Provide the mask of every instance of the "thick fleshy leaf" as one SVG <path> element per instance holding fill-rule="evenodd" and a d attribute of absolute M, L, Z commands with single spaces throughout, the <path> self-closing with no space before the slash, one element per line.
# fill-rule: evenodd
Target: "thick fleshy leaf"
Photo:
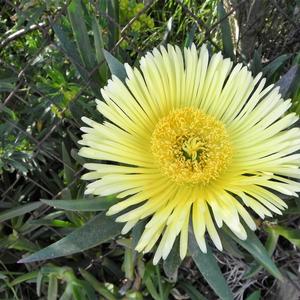
<path fill-rule="evenodd" d="M 196 24 L 194 24 L 191 28 L 191 29 L 187 34 L 186 39 L 185 37 L 184 47 L 191 47 L 191 46 L 193 42 L 194 38 L 197 28 Z"/>
<path fill-rule="evenodd" d="M 227 16 L 227 13 L 224 8 L 222 1 L 221 0 L 218 4 L 217 8 L 218 14 L 218 19 L 220 22 L 222 37 L 223 47 L 224 53 L 226 57 L 230 57 L 233 61 L 235 57 L 231 31 L 229 20 Z"/>
<path fill-rule="evenodd" d="M 195 239 L 194 235 L 191 231 L 189 234 L 189 250 L 192 257 L 195 263 L 199 270 L 210 286 L 215 292 L 219 297 L 220 299 L 225 300 L 233 300 L 233 296 L 219 267 L 216 260 L 211 251 L 209 247 L 207 247 L 207 253 L 202 253 Z"/>
<path fill-rule="evenodd" d="M 262 47 L 260 44 L 259 48 L 254 50 L 253 58 L 251 63 L 250 68 L 251 71 L 253 76 L 255 76 L 262 71 Z"/>
<path fill-rule="evenodd" d="M 191 300 L 207 300 L 207 298 L 206 298 L 191 284 L 188 282 L 184 281 L 179 283 L 179 286 L 187 293 Z"/>
<path fill-rule="evenodd" d="M 290 97 L 300 86 L 300 66 L 298 65 L 293 65 L 286 74 L 284 74 L 276 84 L 276 85 L 280 87 L 280 91 L 281 95 L 285 98 Z"/>
<path fill-rule="evenodd" d="M 26 263 L 43 260 L 52 259 L 57 257 L 61 257 L 84 251 L 105 242 L 119 234 L 123 225 L 115 222 L 113 218 L 107 216 L 103 213 L 96 215 L 96 216 L 81 227 L 75 230 L 71 233 L 65 237 L 51 245 L 29 256 L 24 258 L 19 261 L 21 263 Z"/>
<path fill-rule="evenodd" d="M 108 300 L 115 300 L 116 298 L 113 293 L 111 293 L 107 287 L 102 283 L 100 282 L 92 275 L 87 271 L 83 269 L 80 268 L 79 270 L 82 276 L 97 292 Z"/>
<path fill-rule="evenodd" d="M 250 230 L 247 226 L 244 226 L 247 233 L 247 238 L 246 240 L 242 240 L 237 237 L 225 226 L 223 226 L 223 228 L 224 232 L 238 243 L 242 247 L 246 250 L 261 264 L 275 277 L 280 280 L 283 280 L 283 277 L 279 270 L 274 263 L 270 257 L 267 251 L 263 245 L 257 237 L 254 232 Z"/>
<path fill-rule="evenodd" d="M 246 299 L 247 300 L 260 300 L 261 296 L 261 294 L 260 290 L 256 290 L 258 291 L 255 291 L 249 295 Z"/>
<path fill-rule="evenodd" d="M 108 0 L 106 1 L 105 1 L 107 5 L 107 10 L 103 13 L 107 13 L 109 17 L 107 18 L 109 31 L 108 32 L 108 46 L 110 49 L 113 48 L 118 41 L 119 39 L 119 29 L 118 24 L 120 23 L 119 20 L 119 1 L 117 0 Z"/>
<path fill-rule="evenodd" d="M 96 55 L 96 59 L 98 64 L 100 64 L 99 69 L 100 74 L 102 79 L 105 80 L 106 80 L 107 74 L 107 67 L 105 63 L 105 59 L 103 51 L 104 45 L 104 43 L 102 37 L 101 29 L 97 19 L 94 17 L 92 26 L 94 38 L 94 44 Z"/>
<path fill-rule="evenodd" d="M 143 219 L 145 220 L 140 220 L 134 227 L 132 230 L 131 237 L 132 235 L 132 247 L 134 248 L 136 247 L 143 232 L 146 224 L 147 223 L 147 219 Z"/>
<path fill-rule="evenodd" d="M 272 255 L 276 248 L 279 236 L 274 230 L 270 230 L 268 236 L 267 241 L 266 239 L 265 247 L 270 257 Z M 244 278 L 248 278 L 252 277 L 258 273 L 263 267 L 261 264 L 256 261 L 251 265 L 251 266 L 249 270 L 244 274 Z"/>
<path fill-rule="evenodd" d="M 163 264 L 163 268 L 165 273 L 172 281 L 176 281 L 177 279 L 177 272 L 179 267 L 181 263 L 181 259 L 179 253 L 179 240 L 177 237 L 176 241 L 173 246 L 171 251 L 166 260 L 165 260 Z"/>
<path fill-rule="evenodd" d="M 82 6 L 80 0 L 73 0 L 68 7 L 68 13 L 71 24 L 80 55 L 84 64 L 88 70 L 92 70 L 95 65 L 95 56 L 90 42 L 86 25 L 84 19 L 84 15 Z"/>
<path fill-rule="evenodd" d="M 264 77 L 265 75 L 268 79 L 272 77 L 279 68 L 283 67 L 283 66 L 290 57 L 290 55 L 288 54 L 284 54 L 282 55 L 281 55 L 271 62 L 264 67 L 263 69 Z"/>
<path fill-rule="evenodd" d="M 98 197 L 94 199 L 90 199 L 64 200 L 51 200 L 41 199 L 42 202 L 46 204 L 55 208 L 60 209 L 71 211 L 102 211 L 106 210 L 111 206 L 117 203 L 119 200 L 115 198 L 111 199 L 107 197 Z"/>
<path fill-rule="evenodd" d="M 117 76 L 120 80 L 125 81 L 125 79 L 127 76 L 127 74 L 124 65 L 117 59 L 114 56 L 104 49 L 103 48 L 103 52 L 108 65 L 110 70 L 113 75 Z"/>
<path fill-rule="evenodd" d="M 58 24 L 54 24 L 52 28 L 53 28 L 54 31 L 56 36 L 60 42 L 61 46 L 63 50 L 66 55 L 70 60 L 80 74 L 82 78 L 86 81 L 88 81 L 89 76 L 88 72 L 84 67 L 79 53 L 75 45 L 70 39 L 68 35 L 68 33 L 64 27 Z"/>
<path fill-rule="evenodd" d="M 283 237 L 288 240 L 293 244 L 298 247 L 300 247 L 300 230 L 298 229 L 284 227 L 284 226 L 275 225 L 270 227 L 266 229 L 269 231 L 273 231 L 277 234 Z"/>
<path fill-rule="evenodd" d="M 32 211 L 40 207 L 43 204 L 40 202 L 32 202 L 18 207 L 9 209 L 0 213 L 0 222 L 3 222 L 12 218 L 20 216 Z"/>

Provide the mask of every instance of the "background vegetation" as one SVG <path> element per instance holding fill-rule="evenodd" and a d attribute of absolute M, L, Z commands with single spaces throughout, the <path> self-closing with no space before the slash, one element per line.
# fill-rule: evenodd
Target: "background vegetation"
<path fill-rule="evenodd" d="M 269 82 L 280 85 L 282 95 L 286 98 L 291 97 L 293 102 L 292 110 L 300 115 L 300 0 L 268 0 L 197 0 L 143 0 L 75 0 L 71 1 L 53 0 L 28 0 L 16 1 L 2 0 L 0 7 L 0 141 L 0 191 L 2 198 L 0 204 L 0 298 L 5 299 L 163 299 L 217 299 L 216 293 L 221 299 L 232 299 L 231 289 L 234 299 L 264 299 L 300 299 L 300 252 L 300 201 L 288 197 L 289 208 L 283 216 L 270 222 L 257 219 L 260 230 L 256 232 L 268 251 L 263 253 L 258 240 L 250 236 L 247 243 L 239 244 L 231 239 L 223 239 L 225 251 L 221 253 L 212 249 L 212 253 L 203 260 L 194 252 L 180 264 L 175 251 L 166 263 L 153 267 L 150 254 L 144 257 L 132 250 L 143 224 L 137 227 L 132 234 L 124 237 L 117 234 L 120 229 L 97 213 L 106 209 L 115 199 L 84 198 L 85 183 L 81 180 L 83 159 L 77 156 L 80 135 L 81 117 L 85 115 L 101 122 L 101 117 L 95 110 L 95 98 L 101 99 L 100 91 L 112 72 L 122 72 L 120 65 L 109 53 L 122 62 L 133 64 L 147 51 L 160 44 L 173 43 L 182 47 L 195 43 L 199 46 L 205 41 L 212 52 L 221 51 L 236 62 L 245 62 L 254 75 L 262 71 Z M 65 237 L 70 236 L 69 244 L 59 244 L 60 254 L 54 260 L 17 263 L 20 259 Z M 91 230 L 94 235 L 106 233 L 97 242 L 84 235 L 68 235 L 83 227 L 91 219 L 94 225 Z M 80 253 L 71 249 L 78 237 L 84 250 L 86 244 L 97 246 Z M 221 269 L 224 278 L 210 269 L 211 265 Z M 279 269 L 265 258 L 267 252 L 272 257 Z M 263 263 L 267 271 L 256 261 Z"/>

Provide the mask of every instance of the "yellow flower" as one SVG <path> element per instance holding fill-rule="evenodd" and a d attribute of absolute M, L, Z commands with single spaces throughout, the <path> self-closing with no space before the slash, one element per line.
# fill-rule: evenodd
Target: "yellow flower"
<path fill-rule="evenodd" d="M 95 180 L 87 186 L 86 194 L 103 195 L 117 194 L 121 201 L 110 208 L 107 214 L 112 215 L 127 209 L 126 213 L 119 216 L 116 222 L 126 222 L 123 233 L 127 233 L 141 219 L 150 218 L 136 248 L 137 251 L 148 252 L 158 243 L 153 263 L 167 257 L 177 236 L 180 235 L 180 255 L 183 259 L 187 252 L 189 220 L 201 251 L 206 252 L 206 231 L 218 249 L 222 250 L 222 245 L 216 228 L 225 223 L 238 238 L 246 240 L 246 232 L 242 224 L 241 219 L 254 231 L 257 227 L 245 206 L 262 218 L 280 212 L 287 206 L 274 191 L 297 197 L 300 185 L 291 178 L 300 178 L 299 163 L 300 154 L 294 154 L 300 147 L 300 129 L 291 127 L 299 118 L 293 113 L 287 113 L 292 101 L 282 99 L 278 88 L 271 85 L 264 88 L 266 81 L 260 74 L 253 78 L 245 66 L 238 64 L 233 69 L 231 59 L 224 59 L 220 53 L 213 55 L 210 59 L 205 44 L 198 53 L 195 45 L 182 51 L 176 46 L 168 45 L 167 49 L 162 47 L 146 54 L 140 61 L 140 69 L 125 64 L 127 74 L 126 85 L 114 75 L 102 92 L 104 101 L 97 101 L 97 108 L 106 120 L 102 125 L 87 118 L 81 119 L 89 126 L 83 128 L 81 156 L 103 162 L 84 164 L 89 171 L 82 179 Z"/>

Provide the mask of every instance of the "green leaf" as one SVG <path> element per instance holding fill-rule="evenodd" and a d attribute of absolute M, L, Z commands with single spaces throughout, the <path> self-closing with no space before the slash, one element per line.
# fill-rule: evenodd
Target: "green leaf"
<path fill-rule="evenodd" d="M 13 233 L 9 235 L 7 239 L 1 239 L 1 242 L 5 242 L 6 240 L 6 246 L 5 243 L 1 246 L 6 247 L 11 249 L 15 249 L 21 251 L 26 251 L 33 252 L 39 250 L 39 247 L 35 244 L 29 240 L 21 236 L 20 237 L 17 233 Z"/>
<path fill-rule="evenodd" d="M 279 86 L 281 95 L 285 98 L 289 97 L 296 91 L 300 88 L 300 67 L 299 65 L 295 65 L 290 68 L 288 72 L 284 74 L 276 84 L 276 86 Z"/>
<path fill-rule="evenodd" d="M 231 58 L 233 61 L 235 57 L 234 52 L 234 50 L 230 25 L 228 16 L 227 18 L 226 16 L 227 14 L 224 8 L 222 1 L 220 2 L 219 2 L 217 7 L 218 15 L 218 20 L 222 22 L 220 24 L 222 36 L 223 48 L 225 56 Z"/>
<path fill-rule="evenodd" d="M 62 157 L 64 164 L 64 177 L 66 185 L 69 185 L 74 179 L 74 171 L 72 167 L 72 164 L 70 156 L 68 152 L 64 143 L 62 141 Z"/>
<path fill-rule="evenodd" d="M 255 234 L 253 231 L 252 231 L 245 225 L 245 229 L 247 233 L 247 238 L 246 240 L 242 240 L 235 236 L 229 229 L 224 226 L 223 227 L 223 231 L 234 240 L 242 247 L 246 250 L 261 264 L 275 277 L 280 280 L 284 280 L 282 275 L 270 257 L 267 251 Z"/>
<path fill-rule="evenodd" d="M 46 204 L 55 208 L 60 209 L 71 211 L 102 211 L 106 210 L 119 201 L 120 200 L 116 198 L 110 199 L 107 197 L 101 197 L 93 199 L 89 199 L 59 200 L 51 200 L 41 199 L 42 202 Z"/>
<path fill-rule="evenodd" d="M 181 259 L 179 253 L 179 239 L 177 238 L 173 246 L 171 251 L 166 260 L 164 260 L 163 264 L 163 268 L 165 273 L 172 281 L 176 282 L 178 269 L 181 263 Z"/>
<path fill-rule="evenodd" d="M 125 277 L 131 281 L 135 280 L 134 279 L 134 267 L 135 263 L 134 262 L 135 256 L 135 252 L 133 249 L 126 247 L 125 246 L 124 253 L 123 268 L 125 273 Z"/>
<path fill-rule="evenodd" d="M 161 298 L 154 283 L 155 282 L 157 283 L 157 280 L 154 281 L 152 278 L 154 275 L 156 271 L 154 266 L 149 262 L 146 267 L 144 275 L 142 279 L 146 287 L 148 292 L 150 293 L 152 298 L 156 300 L 161 300 Z"/>
<path fill-rule="evenodd" d="M 107 241 L 112 238 L 119 234 L 123 225 L 115 222 L 113 218 L 107 216 L 103 213 L 100 213 L 81 227 L 73 231 L 72 233 L 51 245 L 29 256 L 24 258 L 19 261 L 21 263 L 26 263 L 43 260 L 52 259 L 57 257 L 61 257 L 69 255 L 83 251 L 89 249 Z"/>
<path fill-rule="evenodd" d="M 19 276 L 10 282 L 11 287 L 12 286 L 15 286 L 21 284 L 21 283 L 33 280 L 37 277 L 38 273 L 38 271 L 32 271 L 34 272 L 26 273 L 25 273 Z"/>
<path fill-rule="evenodd" d="M 105 59 L 103 51 L 104 47 L 104 43 L 102 38 L 101 29 L 99 24 L 96 18 L 94 16 L 92 28 L 93 29 L 94 41 L 95 49 L 96 53 L 96 57 L 98 64 L 100 64 L 99 70 L 102 80 L 105 81 L 107 76 L 107 67 L 105 63 Z"/>
<path fill-rule="evenodd" d="M 192 257 L 196 265 L 203 276 L 210 286 L 215 292 L 222 300 L 233 300 L 233 296 L 219 267 L 215 258 L 212 253 L 211 249 L 207 246 L 207 253 L 202 253 L 195 239 L 194 234 L 190 231 L 189 238 L 189 250 Z"/>
<path fill-rule="evenodd" d="M 55 300 L 57 299 L 58 289 L 58 284 L 57 279 L 55 275 L 56 274 L 50 274 L 49 277 L 48 293 L 47 300 Z"/>
<path fill-rule="evenodd" d="M 132 246 L 134 249 L 137 245 L 140 239 L 145 228 L 146 224 L 148 220 L 146 219 L 142 219 L 144 220 L 141 220 L 133 227 L 131 237 L 132 235 Z"/>
<path fill-rule="evenodd" d="M 256 291 L 255 291 L 249 295 L 246 299 L 247 300 L 260 300 L 261 296 L 261 292 L 262 291 L 258 290 Z"/>
<path fill-rule="evenodd" d="M 179 286 L 187 293 L 191 300 L 207 300 L 207 298 L 200 293 L 193 285 L 188 282 L 183 281 L 184 282 L 180 281 L 182 282 L 179 282 Z"/>
<path fill-rule="evenodd" d="M 223 235 L 220 236 L 220 237 L 222 245 L 223 245 L 224 250 L 228 252 L 231 255 L 238 258 L 242 259 L 244 258 L 244 254 L 242 253 L 238 247 L 238 245 L 232 239 L 228 239 L 227 236 Z"/>
<path fill-rule="evenodd" d="M 2 222 L 15 217 L 23 215 L 36 209 L 43 205 L 41 202 L 33 202 L 31 203 L 25 204 L 25 205 L 14 208 L 12 208 L 0 213 L 0 222 Z"/>
<path fill-rule="evenodd" d="M 250 68 L 253 76 L 255 76 L 262 71 L 262 60 L 261 56 L 262 52 L 262 47 L 261 44 L 257 50 L 255 48 L 253 58 L 251 63 L 251 67 Z"/>
<path fill-rule="evenodd" d="M 291 243 L 300 248 L 300 229 L 288 228 L 282 226 L 276 225 L 272 225 L 266 230 L 271 231 L 271 230 L 273 231 L 277 234 L 280 235 L 290 241 Z"/>
<path fill-rule="evenodd" d="M 103 48 L 104 55 L 110 70 L 113 75 L 117 76 L 120 80 L 124 82 L 127 76 L 127 74 L 124 65 L 117 59 L 114 56 L 104 49 Z"/>
<path fill-rule="evenodd" d="M 265 75 L 267 78 L 271 78 L 279 68 L 283 66 L 288 59 L 289 59 L 291 55 L 287 54 L 284 54 L 278 57 L 263 68 L 264 77 Z"/>
<path fill-rule="evenodd" d="M 12 91 L 15 87 L 15 83 L 11 82 L 11 80 L 7 79 L 0 79 L 0 90 L 1 94 L 3 92 L 8 92 Z M 17 81 L 16 79 L 13 81 Z"/>
<path fill-rule="evenodd" d="M 107 5 L 107 13 L 109 17 L 107 20 L 108 20 L 108 45 L 109 49 L 112 49 L 118 41 L 119 37 L 119 30 L 118 26 L 119 22 L 119 1 L 117 0 L 108 0 L 106 1 Z"/>
<path fill-rule="evenodd" d="M 270 230 L 266 242 L 265 247 L 270 257 L 271 257 L 276 248 L 278 240 L 279 237 L 277 233 L 274 232 L 274 230 Z M 255 262 L 248 271 L 244 274 L 244 278 L 248 278 L 252 277 L 256 274 L 263 268 L 262 265 L 255 261 Z"/>
<path fill-rule="evenodd" d="M 84 64 L 88 70 L 92 70 L 95 65 L 94 55 L 89 38 L 87 28 L 84 21 L 85 20 L 81 2 L 80 0 L 73 0 L 68 7 L 68 13 L 71 24 L 80 55 Z"/>
<path fill-rule="evenodd" d="M 184 42 L 184 47 L 190 47 L 192 45 L 194 38 L 197 28 L 196 24 L 194 24 L 189 32 L 188 32 Z"/>
<path fill-rule="evenodd" d="M 58 24 L 54 24 L 52 27 L 65 53 L 77 70 L 81 76 L 85 81 L 88 81 L 89 77 L 89 75 L 88 71 L 84 68 L 83 63 L 79 54 L 76 48 L 76 47 L 75 43 L 72 43 L 68 35 L 68 34 L 62 26 Z"/>
<path fill-rule="evenodd" d="M 85 270 L 80 268 L 79 270 L 82 276 L 85 280 L 91 284 L 91 285 L 97 292 L 108 300 L 116 300 L 116 297 L 106 288 L 104 284 L 98 281 L 95 277 Z"/>
<path fill-rule="evenodd" d="M 289 207 L 288 209 L 284 210 L 284 214 L 295 215 L 300 215 L 300 207 Z"/>

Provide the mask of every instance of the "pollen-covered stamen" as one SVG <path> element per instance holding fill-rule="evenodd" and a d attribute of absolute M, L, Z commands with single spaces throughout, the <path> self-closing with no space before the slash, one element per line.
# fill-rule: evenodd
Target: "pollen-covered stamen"
<path fill-rule="evenodd" d="M 151 142 L 151 148 L 154 158 L 159 164 L 163 173 L 173 181 L 179 184 L 199 184 L 206 185 L 212 180 L 218 178 L 230 163 L 232 155 L 232 149 L 227 132 L 224 126 L 221 122 L 197 109 L 191 108 L 182 108 L 173 111 L 168 115 L 159 120 L 152 135 Z"/>
<path fill-rule="evenodd" d="M 205 145 L 199 138 L 195 137 L 192 137 L 185 141 L 182 147 L 183 152 L 184 150 L 184 155 L 187 159 L 191 159 L 193 161 L 199 160 L 200 157 L 202 152 L 205 150 Z"/>

